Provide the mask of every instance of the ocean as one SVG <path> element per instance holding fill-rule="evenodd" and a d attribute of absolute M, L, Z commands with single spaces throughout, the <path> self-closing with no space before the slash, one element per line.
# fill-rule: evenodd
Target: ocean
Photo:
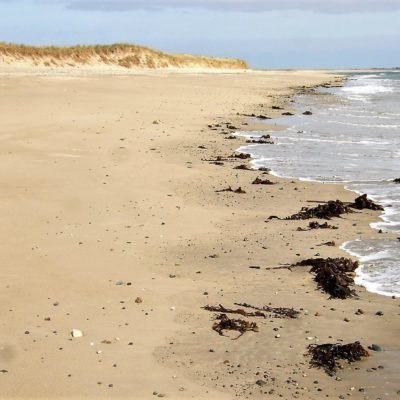
<path fill-rule="evenodd" d="M 367 193 L 370 198 L 384 206 L 385 210 L 376 222 L 370 226 L 375 229 L 400 235 L 400 185 L 393 182 L 394 178 L 400 178 L 400 71 L 389 71 L 372 73 L 355 73 L 349 76 L 343 87 L 337 88 L 321 88 L 317 94 L 301 95 L 296 96 L 294 106 L 301 114 L 278 118 L 267 122 L 286 126 L 286 130 L 270 133 L 276 145 L 252 145 L 243 147 L 239 150 L 253 155 L 253 167 L 268 167 L 277 176 L 324 182 L 342 183 L 348 189 L 358 193 Z M 385 295 L 400 295 L 400 241 L 396 238 L 386 240 L 383 234 L 380 240 L 355 240 L 342 245 L 343 249 L 360 259 L 361 266 L 357 271 L 356 283 L 365 287 L 369 291 Z M 312 115 L 305 116 L 302 112 L 310 110 Z M 253 131 L 250 136 L 256 136 Z"/>

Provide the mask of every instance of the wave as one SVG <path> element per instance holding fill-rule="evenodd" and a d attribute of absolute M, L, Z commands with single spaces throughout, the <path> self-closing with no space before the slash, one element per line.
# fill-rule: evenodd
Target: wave
<path fill-rule="evenodd" d="M 363 124 L 347 122 L 331 120 L 326 121 L 329 123 L 332 123 L 339 124 L 343 125 L 360 127 L 375 128 L 390 128 L 392 129 L 399 128 L 400 126 L 399 124 L 374 124 Z"/>
<path fill-rule="evenodd" d="M 393 88 L 380 85 L 371 84 L 369 85 L 357 86 L 353 86 L 345 87 L 341 89 L 343 92 L 357 94 L 369 94 L 384 93 L 393 92 Z"/>

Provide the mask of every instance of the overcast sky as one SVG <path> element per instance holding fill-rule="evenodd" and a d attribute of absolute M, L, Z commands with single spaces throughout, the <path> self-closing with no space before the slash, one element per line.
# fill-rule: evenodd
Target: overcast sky
<path fill-rule="evenodd" d="M 244 58 L 251 66 L 264 68 L 353 67 L 383 67 L 400 66 L 400 0 L 196 0 L 0 0 L 0 41 L 14 42 L 39 45 L 50 44 L 62 45 L 131 42 L 169 51 Z"/>

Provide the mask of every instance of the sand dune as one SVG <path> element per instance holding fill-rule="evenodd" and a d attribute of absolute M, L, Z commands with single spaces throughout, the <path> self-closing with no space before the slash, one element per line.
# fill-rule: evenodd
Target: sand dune
<path fill-rule="evenodd" d="M 39 47 L 5 43 L 0 43 L 0 66 L 26 67 L 79 68 L 96 68 L 103 67 L 126 70 L 127 69 L 146 68 L 157 69 L 180 68 L 233 69 L 247 69 L 247 65 L 244 61 L 237 59 L 205 57 L 187 54 L 171 54 L 132 44 L 122 44 L 102 45 L 62 47 L 51 46 L 45 47 Z"/>

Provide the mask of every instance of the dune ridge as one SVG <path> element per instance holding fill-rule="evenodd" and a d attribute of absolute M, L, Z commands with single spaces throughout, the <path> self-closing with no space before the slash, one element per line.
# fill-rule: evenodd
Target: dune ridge
<path fill-rule="evenodd" d="M 183 68 L 230 69 L 247 69 L 248 67 L 245 61 L 239 59 L 219 58 L 186 54 L 172 54 L 133 44 L 118 43 L 109 45 L 78 45 L 66 47 L 46 46 L 42 47 L 0 42 L 0 65 L 12 66 L 22 63 L 30 67 L 50 67 L 54 68 L 63 67 L 75 68 L 84 67 L 106 67 L 126 69 L 145 68 L 156 69 Z"/>

